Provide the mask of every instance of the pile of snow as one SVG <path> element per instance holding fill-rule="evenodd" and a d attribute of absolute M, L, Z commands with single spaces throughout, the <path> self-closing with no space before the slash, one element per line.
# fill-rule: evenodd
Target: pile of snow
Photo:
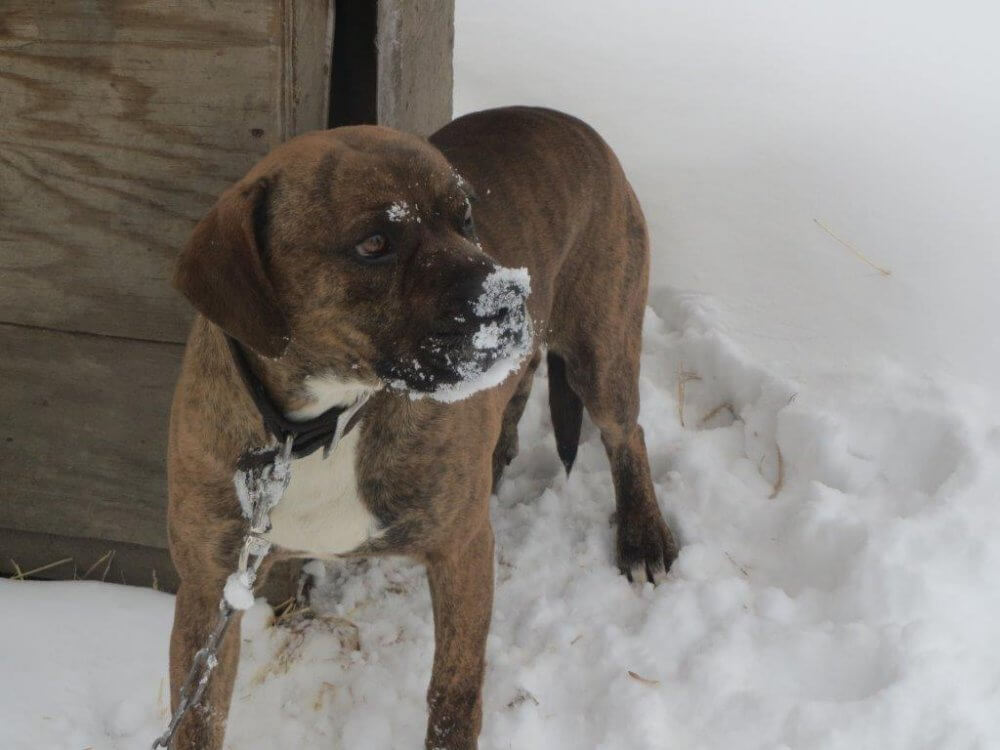
<path fill-rule="evenodd" d="M 173 597 L 149 590 L 95 582 L 19 582 L 0 579 L 0 672 L 5 690 L 0 705 L 0 746 L 8 750 L 61 750 L 145 748 L 160 734 L 168 721 L 169 691 L 166 669 L 170 630 L 173 617 Z"/>
<path fill-rule="evenodd" d="M 614 569 L 611 477 L 597 429 L 586 423 L 576 467 L 567 480 L 553 446 L 543 367 L 521 424 L 522 453 L 511 465 L 491 509 L 498 541 L 495 618 L 488 643 L 482 750 L 664 747 L 819 750 L 993 747 L 1000 743 L 1000 652 L 991 646 L 1000 600 L 1000 519 L 994 508 L 1000 477 L 1000 430 L 995 403 L 974 390 L 958 394 L 901 371 L 878 371 L 829 392 L 825 407 L 803 404 L 796 385 L 762 369 L 718 330 L 710 299 L 659 289 L 646 313 L 641 410 L 657 495 L 683 546 L 665 584 L 632 587 Z M 231 748 L 315 747 L 400 748 L 419 746 L 424 731 L 426 686 L 433 653 L 433 615 L 422 569 L 402 559 L 338 564 L 318 586 L 314 604 L 328 616 L 291 627 L 272 627 L 269 608 L 260 601 L 245 614 L 241 663 L 227 745 Z M 166 721 L 166 654 L 171 615 L 170 596 L 106 584 L 0 583 L 0 665 L 18 681 L 0 706 L 5 748 L 136 748 L 151 740 Z"/>

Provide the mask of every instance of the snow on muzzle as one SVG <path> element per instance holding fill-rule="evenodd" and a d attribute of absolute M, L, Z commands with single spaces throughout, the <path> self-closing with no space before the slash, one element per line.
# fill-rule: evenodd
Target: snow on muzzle
<path fill-rule="evenodd" d="M 534 329 L 526 304 L 531 291 L 530 276 L 526 268 L 497 267 L 484 278 L 480 295 L 472 302 L 471 309 L 478 326 L 472 333 L 469 343 L 461 353 L 455 353 L 449 363 L 452 376 L 449 383 L 439 383 L 423 391 L 410 391 L 411 398 L 429 397 L 438 401 L 453 402 L 461 400 L 477 392 L 500 384 L 519 366 L 532 350 Z"/>

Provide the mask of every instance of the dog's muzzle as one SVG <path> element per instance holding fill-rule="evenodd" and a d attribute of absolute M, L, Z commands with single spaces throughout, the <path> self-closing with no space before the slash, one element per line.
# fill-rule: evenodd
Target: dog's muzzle
<path fill-rule="evenodd" d="M 497 267 L 490 271 L 478 286 L 477 293 L 467 296 L 457 310 L 435 325 L 419 349 L 418 356 L 407 362 L 400 362 L 391 367 L 389 382 L 392 387 L 409 391 L 413 397 L 427 396 L 441 401 L 455 401 L 501 382 L 518 367 L 531 350 L 534 331 L 526 302 L 531 292 L 528 270 Z"/>

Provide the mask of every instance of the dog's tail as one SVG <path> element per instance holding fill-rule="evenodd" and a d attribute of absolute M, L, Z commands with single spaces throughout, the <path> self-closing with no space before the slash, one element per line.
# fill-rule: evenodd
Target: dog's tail
<path fill-rule="evenodd" d="M 581 430 L 583 406 L 582 399 L 571 389 L 566 376 L 566 364 L 564 358 L 550 351 L 547 354 L 550 412 L 557 445 L 557 451 L 568 475 L 573 465 L 577 454 Z"/>

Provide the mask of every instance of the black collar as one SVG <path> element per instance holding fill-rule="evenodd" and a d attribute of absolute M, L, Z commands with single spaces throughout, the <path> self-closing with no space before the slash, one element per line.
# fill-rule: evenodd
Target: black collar
<path fill-rule="evenodd" d="M 300 421 L 289 420 L 271 399 L 264 385 L 251 368 L 246 355 L 237 341 L 230 336 L 225 335 L 235 365 L 262 419 L 266 431 L 282 445 L 290 435 L 293 439 L 291 454 L 293 458 L 304 458 L 322 448 L 328 453 L 337 435 L 338 422 L 341 416 L 354 407 L 350 406 L 335 406 L 311 419 Z M 357 411 L 343 428 L 344 435 L 357 423 Z M 260 458 L 273 452 L 253 453 L 252 462 L 257 463 Z"/>

